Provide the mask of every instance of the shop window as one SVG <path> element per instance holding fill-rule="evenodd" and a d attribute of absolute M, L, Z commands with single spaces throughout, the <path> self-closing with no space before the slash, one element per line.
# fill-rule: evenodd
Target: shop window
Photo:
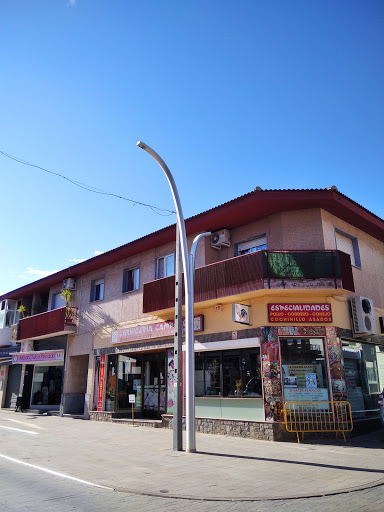
<path fill-rule="evenodd" d="M 284 400 L 287 401 L 309 402 L 314 401 L 328 401 L 329 399 L 324 352 L 324 343 L 323 339 L 317 338 L 280 338 L 281 354 L 282 371 L 284 391 Z"/>
<path fill-rule="evenodd" d="M 359 248 L 358 242 L 357 238 L 351 236 L 341 231 L 336 229 L 335 232 L 336 241 L 336 245 L 337 249 L 350 255 L 352 265 L 361 268 L 361 264 Z"/>
<path fill-rule="evenodd" d="M 90 302 L 98 301 L 103 300 L 104 296 L 104 278 L 103 278 L 91 281 Z"/>
<path fill-rule="evenodd" d="M 175 272 L 175 257 L 174 253 L 167 255 L 156 259 L 156 279 L 167 277 L 173 275 Z"/>
<path fill-rule="evenodd" d="M 249 253 L 267 249 L 267 240 L 266 235 L 261 235 L 235 244 L 235 256 L 247 254 Z"/>
<path fill-rule="evenodd" d="M 32 396 L 31 405 L 60 405 L 61 399 L 63 375 L 63 366 L 35 366 L 34 376 L 33 377 Z"/>
<path fill-rule="evenodd" d="M 124 293 L 134 291 L 139 289 L 139 269 L 140 268 L 136 267 L 135 268 L 131 268 L 123 270 L 123 285 L 122 292 Z"/>
<path fill-rule="evenodd" d="M 377 353 L 374 345 L 366 343 L 343 342 L 343 353 L 345 372 L 345 377 L 348 400 L 350 402 L 353 416 L 357 418 L 378 415 L 377 410 L 377 397 L 380 391 L 378 366 L 377 361 Z"/>
<path fill-rule="evenodd" d="M 196 354 L 195 365 L 195 386 L 196 396 L 214 396 L 233 397 L 260 396 L 262 391 L 261 389 L 260 366 L 260 355 L 258 349 L 245 349 L 241 350 L 230 350 L 218 352 L 209 352 Z"/>
<path fill-rule="evenodd" d="M 135 395 L 135 409 L 141 410 L 142 393 L 141 388 L 141 365 L 137 358 L 125 355 L 120 355 L 118 361 L 117 404 L 117 410 L 131 409 L 133 407 L 129 402 L 129 395 Z"/>

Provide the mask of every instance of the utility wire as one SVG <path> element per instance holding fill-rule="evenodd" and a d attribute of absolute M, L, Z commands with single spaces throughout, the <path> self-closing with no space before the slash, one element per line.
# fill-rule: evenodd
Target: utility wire
<path fill-rule="evenodd" d="M 0 149 L 0 153 L 6 157 L 24 165 L 30 166 L 41 170 L 50 174 L 55 175 L 83 189 L 93 193 L 110 196 L 136 204 L 150 208 L 153 212 L 159 215 L 163 216 L 167 216 L 177 213 L 171 210 L 165 209 L 155 206 L 138 201 L 127 198 L 113 193 L 107 192 L 92 186 L 73 180 L 59 173 L 51 171 L 40 166 L 30 163 L 19 158 L 13 156 L 1 150 Z M 159 212 L 169 212 L 164 214 Z"/>

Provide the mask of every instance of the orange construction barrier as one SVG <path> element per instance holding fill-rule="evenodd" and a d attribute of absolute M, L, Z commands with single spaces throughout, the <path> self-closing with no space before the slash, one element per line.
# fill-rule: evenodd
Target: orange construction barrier
<path fill-rule="evenodd" d="M 304 433 L 317 432 L 336 432 L 336 437 L 340 431 L 343 435 L 344 439 L 346 443 L 345 432 L 353 430 L 353 424 L 350 403 L 346 401 L 324 401 L 320 402 L 285 402 L 284 407 L 285 423 L 287 431 L 292 432 L 296 432 L 298 443 L 300 443 L 299 432 L 304 440 Z"/>

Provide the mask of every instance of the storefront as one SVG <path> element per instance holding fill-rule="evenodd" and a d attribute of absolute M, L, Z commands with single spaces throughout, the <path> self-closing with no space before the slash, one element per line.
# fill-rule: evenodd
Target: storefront
<path fill-rule="evenodd" d="M 64 370 L 65 350 L 61 350 L 49 350 L 41 351 L 21 352 L 12 356 L 13 364 L 22 368 L 22 378 L 23 382 L 22 393 L 22 409 L 50 410 L 59 410 L 60 408 L 62 390 L 63 386 Z"/>
<path fill-rule="evenodd" d="M 381 353 L 380 348 L 374 344 L 356 340 L 352 341 L 342 340 L 342 349 L 345 373 L 346 393 L 351 406 L 354 418 L 366 418 L 378 416 L 378 395 L 381 390 L 379 375 L 378 355 L 380 357 Z"/>

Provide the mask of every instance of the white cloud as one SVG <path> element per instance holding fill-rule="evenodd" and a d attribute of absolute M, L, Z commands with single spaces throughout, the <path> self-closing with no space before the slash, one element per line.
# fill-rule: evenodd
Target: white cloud
<path fill-rule="evenodd" d="M 85 259 L 78 259 L 72 258 L 74 259 L 67 259 L 66 261 L 72 262 L 75 263 L 80 263 L 85 261 Z"/>
<path fill-rule="evenodd" d="M 58 272 L 58 270 L 49 271 L 43 270 L 34 269 L 28 266 L 24 272 L 24 274 L 35 276 L 42 278 Z"/>
<path fill-rule="evenodd" d="M 75 7 L 76 5 L 76 0 L 69 0 L 67 4 L 67 7 Z"/>
<path fill-rule="evenodd" d="M 95 250 L 94 253 L 94 255 L 97 255 L 95 256 L 103 254 L 103 251 Z"/>

